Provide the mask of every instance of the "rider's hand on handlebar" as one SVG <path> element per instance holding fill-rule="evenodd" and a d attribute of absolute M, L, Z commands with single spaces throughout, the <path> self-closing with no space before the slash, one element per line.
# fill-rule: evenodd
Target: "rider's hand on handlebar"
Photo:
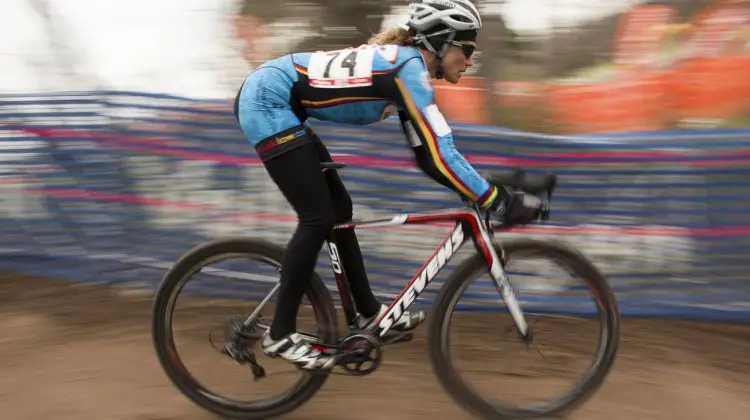
<path fill-rule="evenodd" d="M 493 219 L 501 222 L 505 225 L 521 225 L 530 223 L 540 218 L 542 202 L 539 198 L 531 194 L 527 194 L 521 191 L 511 191 L 502 187 L 498 187 L 498 193 L 497 197 L 489 209 L 489 216 Z"/>

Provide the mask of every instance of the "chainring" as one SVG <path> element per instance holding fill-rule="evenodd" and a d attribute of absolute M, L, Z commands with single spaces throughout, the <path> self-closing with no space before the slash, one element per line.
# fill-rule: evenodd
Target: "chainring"
<path fill-rule="evenodd" d="M 353 376 L 362 376 L 370 374 L 377 370 L 382 363 L 383 355 L 383 351 L 379 339 L 372 335 L 364 333 L 358 333 L 350 336 L 341 341 L 339 348 L 342 360 L 339 366 L 343 369 L 345 374 Z"/>

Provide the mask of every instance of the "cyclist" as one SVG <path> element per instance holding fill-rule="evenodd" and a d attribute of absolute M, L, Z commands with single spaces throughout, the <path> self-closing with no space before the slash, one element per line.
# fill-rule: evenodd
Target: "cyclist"
<path fill-rule="evenodd" d="M 303 369 L 331 369 L 335 363 L 333 356 L 319 352 L 296 333 L 296 315 L 306 286 L 311 276 L 324 239 L 335 223 L 342 223 L 352 219 L 352 201 L 336 171 L 321 172 L 320 162 L 332 160 L 330 154 L 307 122 L 308 117 L 357 125 L 376 123 L 397 111 L 405 135 L 413 150 L 417 164 L 428 176 L 489 212 L 495 218 L 507 223 L 524 224 L 538 218 L 539 202 L 497 188 L 481 177 L 455 148 L 450 128 L 435 103 L 431 79 L 435 76 L 456 84 L 472 62 L 477 36 L 482 25 L 478 9 L 468 0 L 421 0 L 411 2 L 407 28 L 392 28 L 371 38 L 367 45 L 338 51 L 293 53 L 270 61 L 257 68 L 244 82 L 235 100 L 235 114 L 244 133 L 255 148 L 268 173 L 297 214 L 298 224 L 284 254 L 275 318 L 260 342 L 266 355 L 283 358 Z M 378 320 L 389 308 L 380 304 L 370 289 L 357 239 L 353 229 L 335 230 L 341 260 L 347 275 L 363 327 Z M 405 312 L 391 329 L 397 333 L 411 330 L 425 320 L 423 311 Z"/>

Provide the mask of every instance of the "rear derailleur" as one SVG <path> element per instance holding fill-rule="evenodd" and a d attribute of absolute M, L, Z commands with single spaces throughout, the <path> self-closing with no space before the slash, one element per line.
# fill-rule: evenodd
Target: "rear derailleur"
<path fill-rule="evenodd" d="M 247 327 L 245 324 L 246 317 L 239 315 L 229 320 L 224 327 L 224 337 L 225 343 L 222 349 L 216 349 L 221 353 L 231 358 L 239 364 L 244 365 L 249 365 L 255 381 L 267 376 L 265 370 L 257 361 L 253 348 L 262 335 L 256 328 L 257 319 Z"/>

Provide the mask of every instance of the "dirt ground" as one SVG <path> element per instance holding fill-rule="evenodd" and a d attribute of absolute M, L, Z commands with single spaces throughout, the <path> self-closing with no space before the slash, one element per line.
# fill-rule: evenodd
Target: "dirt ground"
<path fill-rule="evenodd" d="M 156 360 L 150 339 L 150 296 L 136 296 L 120 290 L 70 284 L 53 280 L 14 276 L 0 273 L 0 412 L 3 419 L 15 420 L 28 419 L 198 419 L 215 418 L 190 402 L 172 386 Z M 612 372 L 598 394 L 570 416 L 574 419 L 728 419 L 750 419 L 750 326 L 726 325 L 654 320 L 625 320 L 619 356 Z M 387 348 L 384 363 L 373 375 L 360 378 L 332 376 L 315 397 L 296 412 L 284 417 L 291 419 L 471 419 L 442 389 L 432 372 L 427 355 L 426 329 L 422 328 L 412 343 Z M 219 386 L 242 389 L 261 386 L 252 382 L 246 369 L 230 363 L 208 347 L 204 329 L 186 339 L 192 344 L 187 367 L 204 373 Z M 504 386 L 499 381 L 481 389 L 508 389 L 522 395 L 553 388 L 554 376 L 517 375 Z M 484 381 L 499 377 L 500 362 L 491 362 L 483 357 L 470 357 L 471 370 L 485 374 Z M 461 338 L 466 350 L 478 354 L 487 347 L 478 334 L 472 335 L 467 327 L 467 335 Z M 519 354 L 506 347 L 505 363 Z M 571 333 L 561 335 L 561 343 L 571 343 Z M 476 329 L 486 323 L 474 320 Z M 261 385 L 270 392 L 275 385 Z M 203 316 L 194 311 L 192 318 Z"/>

